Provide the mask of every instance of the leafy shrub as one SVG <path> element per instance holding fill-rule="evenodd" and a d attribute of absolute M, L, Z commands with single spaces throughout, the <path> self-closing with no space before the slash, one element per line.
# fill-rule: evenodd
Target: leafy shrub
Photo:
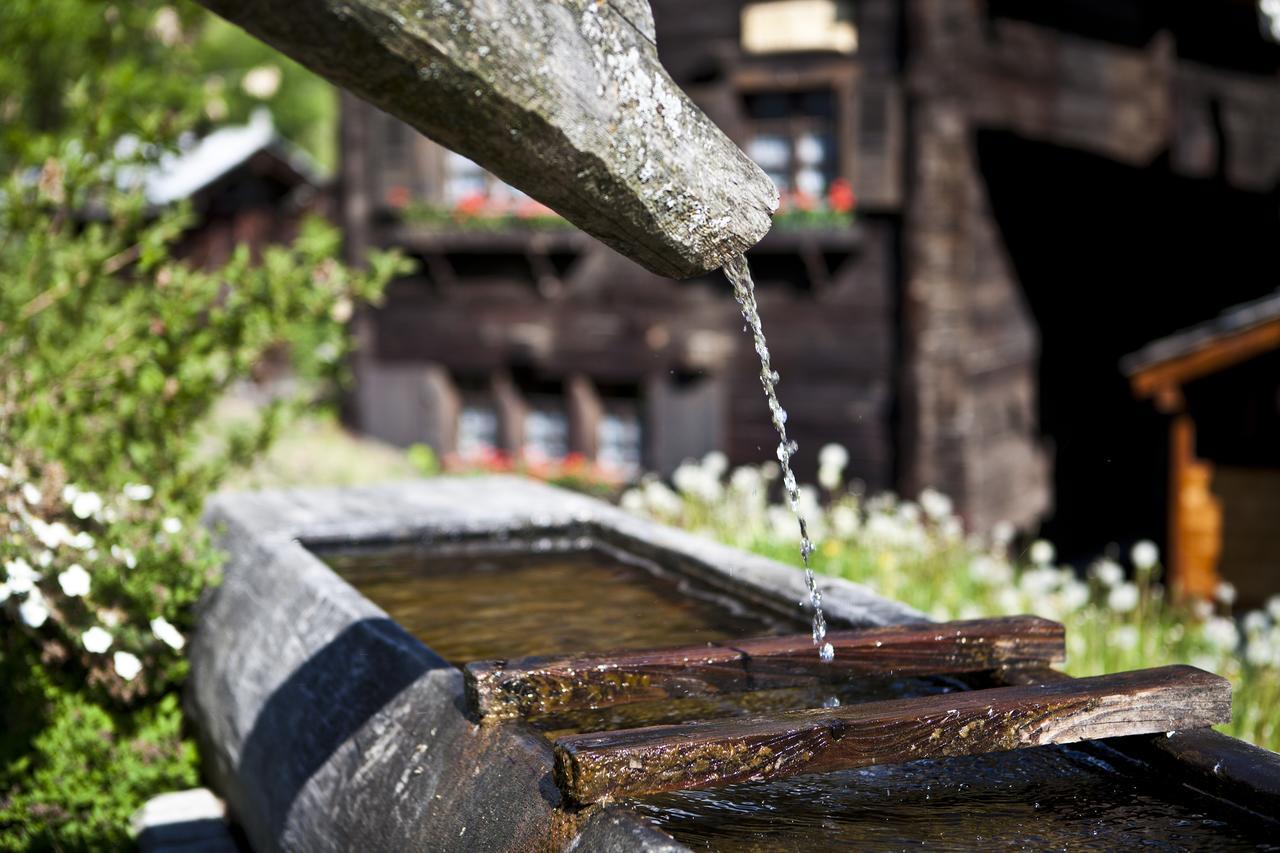
<path fill-rule="evenodd" d="M 187 669 L 182 653 L 192 603 L 213 576 L 217 558 L 195 520 L 204 498 L 227 473 L 264 449 L 294 413 L 326 400 L 342 371 L 348 337 L 344 326 L 357 304 L 376 297 L 401 262 L 393 255 L 374 255 L 367 273 L 337 263 L 340 235 L 323 221 L 306 222 L 293 245 L 269 248 L 255 259 L 243 248 L 220 270 L 197 269 L 176 258 L 191 218 L 185 208 L 151 209 L 136 190 L 138 171 L 155 162 L 202 113 L 204 92 L 185 76 L 197 66 L 191 49 L 204 15 L 148 2 L 112 5 L 81 0 L 0 3 L 0 106 L 7 118 L 0 135 L 0 631 L 0 683 L 5 684 L 0 724 L 0 847 L 100 848 L 125 844 L 125 819 L 149 794 L 196 780 L 193 748 L 183 740 L 176 690 Z M 269 354 L 289 358 L 294 389 L 230 431 L 211 428 L 213 405 Z"/>

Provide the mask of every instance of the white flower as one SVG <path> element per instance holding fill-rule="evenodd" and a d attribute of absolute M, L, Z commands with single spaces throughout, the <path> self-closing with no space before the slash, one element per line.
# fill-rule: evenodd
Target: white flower
<path fill-rule="evenodd" d="M 38 488 L 30 483 L 24 483 L 21 488 L 21 492 L 24 499 L 29 505 L 38 505 L 42 499 L 42 495 Z"/>
<path fill-rule="evenodd" d="M 839 538 L 850 539 L 857 535 L 861 525 L 861 521 L 858 511 L 853 507 L 846 504 L 839 504 L 831 509 L 830 516 L 830 524 Z"/>
<path fill-rule="evenodd" d="M 970 575 L 975 581 L 992 586 L 998 586 L 1009 583 L 1013 575 L 1012 568 L 1003 560 L 987 555 L 979 555 L 970 563 L 969 570 Z"/>
<path fill-rule="evenodd" d="M 1063 586 L 1061 593 L 1063 606 L 1069 612 L 1080 610 L 1088 603 L 1090 596 L 1089 586 L 1075 579 Z"/>
<path fill-rule="evenodd" d="M 127 499 L 140 502 L 149 500 L 153 496 L 154 491 L 150 485 L 130 483 L 124 486 L 122 492 Z"/>
<path fill-rule="evenodd" d="M 131 550 L 127 549 L 115 544 L 110 547 L 110 553 L 113 558 L 122 563 L 132 570 L 136 565 L 136 558 Z M 623 504 L 625 508 L 627 495 L 623 494 Z M 641 505 L 637 512 L 643 510 L 643 499 L 641 496 Z M 630 490 L 632 493 L 636 490 Z"/>
<path fill-rule="evenodd" d="M 1052 563 L 1056 555 L 1056 551 L 1053 545 L 1045 540 L 1041 539 L 1035 541 L 1030 547 L 1028 554 L 1030 559 L 1034 564 L 1043 566 Z"/>
<path fill-rule="evenodd" d="M 1003 547 L 1008 545 L 1014 537 L 1016 533 L 1016 528 L 1010 521 L 1000 521 L 993 526 L 991 532 L 991 538 L 994 544 Z"/>
<path fill-rule="evenodd" d="M 1203 626 L 1205 638 L 1214 646 L 1224 651 L 1232 651 L 1238 646 L 1240 638 L 1238 630 L 1234 622 L 1230 619 L 1222 617 L 1212 617 Z"/>
<path fill-rule="evenodd" d="M 172 6 L 165 6 L 157 10 L 152 22 L 151 31 L 158 40 L 167 47 L 173 47 L 182 37 L 181 19 L 177 11 Z"/>
<path fill-rule="evenodd" d="M 46 548 L 55 549 L 68 542 L 71 538 L 70 530 L 61 522 L 47 523 L 38 518 L 31 517 L 28 521 L 30 527 L 37 538 Z"/>
<path fill-rule="evenodd" d="M 781 473 L 781 466 L 776 462 L 772 460 L 767 460 L 758 467 L 762 477 L 765 481 L 772 481 L 778 478 Z"/>
<path fill-rule="evenodd" d="M 40 628 L 48 618 L 50 614 L 44 599 L 38 589 L 33 589 L 25 600 L 18 608 L 20 617 L 25 624 L 32 628 Z"/>
<path fill-rule="evenodd" d="M 1247 613 L 1243 619 L 1243 625 L 1246 632 L 1250 634 L 1259 633 L 1265 631 L 1269 625 L 1270 621 L 1266 613 L 1259 610 L 1255 610 Z"/>
<path fill-rule="evenodd" d="M 1122 613 L 1131 611 L 1138 605 L 1139 593 L 1137 586 L 1132 583 L 1124 582 L 1112 588 L 1107 598 L 1108 607 L 1115 612 Z"/>
<path fill-rule="evenodd" d="M 828 491 L 835 491 L 842 485 L 842 469 L 832 466 L 820 465 L 817 477 L 819 484 Z"/>
<path fill-rule="evenodd" d="M 42 550 L 37 556 L 37 564 L 43 568 L 47 568 L 53 563 L 54 555 L 50 550 Z"/>
<path fill-rule="evenodd" d="M 1091 568 L 1091 573 L 1104 587 L 1113 587 L 1121 583 L 1124 579 L 1124 570 L 1119 564 L 1109 559 L 1103 558 L 1095 562 Z"/>
<path fill-rule="evenodd" d="M 22 594 L 32 591 L 36 582 L 41 579 L 41 575 L 37 572 L 20 556 L 4 563 L 10 590 L 15 593 Z"/>
<path fill-rule="evenodd" d="M 899 508 L 898 514 L 901 520 L 909 524 L 919 524 L 921 517 L 920 507 L 916 503 L 909 501 L 904 501 Z"/>
<path fill-rule="evenodd" d="M 1135 544 L 1131 550 L 1130 555 L 1133 564 L 1140 569 L 1149 569 L 1155 566 L 1159 560 L 1159 551 L 1156 545 L 1148 540 L 1142 540 Z"/>
<path fill-rule="evenodd" d="M 634 514 L 641 514 L 644 512 L 646 505 L 644 494 L 638 489 L 633 488 L 625 491 L 622 495 L 620 501 L 620 506 L 625 510 Z M 113 555 L 115 555 L 118 546 L 113 546 Z"/>
<path fill-rule="evenodd" d="M 171 535 L 175 535 L 181 531 L 183 527 L 182 523 L 177 517 L 167 517 L 162 522 L 162 529 L 167 533 Z"/>
<path fill-rule="evenodd" d="M 650 509 L 657 515 L 672 517 L 679 515 L 683 507 L 681 500 L 674 492 L 662 483 L 656 480 L 649 480 L 643 487 L 644 495 Z"/>
<path fill-rule="evenodd" d="M 150 623 L 153 634 L 160 640 L 175 650 L 181 650 L 185 644 L 185 639 L 178 629 L 162 617 L 155 617 Z"/>
<path fill-rule="evenodd" d="M 677 467 L 672 476 L 673 482 L 679 491 L 685 495 L 696 498 L 706 503 L 715 503 L 723 495 L 723 488 L 718 478 L 712 476 L 701 465 L 690 462 L 686 462 Z"/>
<path fill-rule="evenodd" d="M 69 545 L 79 550 L 86 551 L 94 547 L 95 540 L 88 532 L 80 531 L 70 537 L 67 541 Z"/>
<path fill-rule="evenodd" d="M 62 491 L 62 499 L 65 503 L 69 504 L 73 503 L 80 492 L 79 488 L 73 484 L 67 484 Z"/>
<path fill-rule="evenodd" d="M 1196 618 L 1203 621 L 1213 615 L 1214 609 L 1212 603 L 1204 599 L 1198 598 L 1192 602 L 1192 611 Z"/>
<path fill-rule="evenodd" d="M 1266 603 L 1266 608 L 1273 621 L 1280 623 L 1280 595 L 1275 595 L 1268 599 Z"/>
<path fill-rule="evenodd" d="M 797 521 L 793 513 L 785 507 L 780 505 L 773 505 L 767 508 L 767 516 L 774 536 L 787 540 L 798 540 L 800 535 Z"/>
<path fill-rule="evenodd" d="M 1251 665 L 1259 667 L 1268 666 L 1271 662 L 1275 652 L 1265 637 L 1255 637 L 1247 644 L 1245 652 L 1245 659 Z"/>
<path fill-rule="evenodd" d="M 108 631 L 98 626 L 94 626 L 83 633 L 81 639 L 83 645 L 88 652 L 95 654 L 105 653 L 112 646 L 113 638 Z"/>
<path fill-rule="evenodd" d="M 86 519 L 98 513 L 103 508 L 103 502 L 100 496 L 92 492 L 82 492 L 75 497 L 72 503 L 72 512 L 78 519 Z"/>
<path fill-rule="evenodd" d="M 919 503 L 927 516 L 935 521 L 939 521 L 947 518 L 952 515 L 953 505 L 951 499 L 939 491 L 927 488 L 920 493 Z"/>
<path fill-rule="evenodd" d="M 8 479 L 10 475 L 11 471 L 10 467 L 0 462 L 0 479 Z"/>
<path fill-rule="evenodd" d="M 130 681 L 140 673 L 142 669 L 142 664 L 138 657 L 130 652 L 122 651 L 117 651 L 113 657 L 113 664 L 116 671 L 119 676 L 126 681 Z"/>
<path fill-rule="evenodd" d="M 828 443 L 819 450 L 818 461 L 820 466 L 832 468 L 842 471 L 847 466 L 849 459 L 848 451 L 843 446 L 833 443 Z"/>
<path fill-rule="evenodd" d="M 1051 592 L 1059 586 L 1060 576 L 1056 570 L 1048 566 L 1040 566 L 1024 572 L 1019 580 L 1019 587 L 1028 597 L 1036 598 Z"/>
<path fill-rule="evenodd" d="M 1001 612 L 1008 614 L 1016 614 L 1022 610 L 1022 604 L 1021 599 L 1016 590 L 1012 587 L 1006 586 L 1000 590 L 997 596 L 997 604 Z"/>
<path fill-rule="evenodd" d="M 1227 607 L 1231 606 L 1235 603 L 1237 596 L 1237 591 L 1233 584 L 1223 581 L 1217 584 L 1215 591 L 1215 598 L 1222 604 Z"/>
<path fill-rule="evenodd" d="M 252 97 L 264 100 L 272 98 L 279 89 L 282 79 L 282 74 L 280 68 L 274 65 L 261 65 L 253 68 L 246 72 L 241 82 L 242 89 Z"/>
<path fill-rule="evenodd" d="M 1131 650 L 1137 646 L 1139 638 L 1139 633 L 1137 627 L 1132 625 L 1119 625 L 1112 629 L 1109 635 L 1109 642 L 1113 645 L 1123 650 Z"/>
<path fill-rule="evenodd" d="M 89 594 L 91 583 L 90 575 L 80 564 L 74 564 L 58 575 L 58 582 L 64 594 L 73 598 Z"/>
<path fill-rule="evenodd" d="M 733 471 L 730 477 L 730 486 L 733 491 L 742 494 L 753 494 L 758 491 L 762 480 L 761 471 L 751 466 L 740 466 Z"/>
<path fill-rule="evenodd" d="M 0 603 L 3 603 L 8 600 L 12 593 L 12 590 L 8 582 L 0 582 Z"/>
<path fill-rule="evenodd" d="M 728 460 L 725 454 L 719 451 L 710 451 L 703 457 L 702 464 L 703 470 L 710 476 L 717 479 L 721 478 L 728 469 Z"/>

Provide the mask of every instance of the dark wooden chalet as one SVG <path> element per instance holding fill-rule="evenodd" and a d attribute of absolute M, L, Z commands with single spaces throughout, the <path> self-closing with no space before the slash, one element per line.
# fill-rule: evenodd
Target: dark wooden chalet
<path fill-rule="evenodd" d="M 1065 557 L 1164 531 L 1166 434 L 1160 417 L 1132 398 L 1117 360 L 1146 342 L 1272 289 L 1280 171 L 1280 48 L 1253 0 L 766 0 L 654 0 L 659 50 L 676 81 L 803 207 L 849 182 L 857 198 L 856 217 L 785 214 L 752 254 L 765 324 L 806 476 L 820 444 L 834 440 L 850 448 L 851 472 L 873 489 L 946 490 L 976 528 L 1007 520 L 1026 527 L 1046 519 Z M 366 432 L 402 444 L 424 440 L 447 455 L 490 448 L 553 455 L 574 451 L 625 467 L 669 471 L 684 458 L 722 448 L 736 464 L 771 458 L 775 441 L 755 373 L 757 365 L 726 283 L 717 277 L 680 282 L 656 278 L 577 232 L 519 218 L 529 202 L 481 171 L 355 99 L 343 99 L 342 215 L 354 258 L 370 245 L 398 245 L 421 261 L 419 273 L 393 285 L 385 305 L 361 318 L 356 419 Z M 439 210 L 474 211 L 489 203 L 518 212 L 505 220 L 455 219 Z"/>

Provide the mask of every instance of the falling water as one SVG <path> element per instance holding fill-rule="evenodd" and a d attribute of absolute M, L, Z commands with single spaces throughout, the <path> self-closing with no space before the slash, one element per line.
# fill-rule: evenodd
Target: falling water
<path fill-rule="evenodd" d="M 825 662 L 834 658 L 834 648 L 825 639 L 827 629 L 821 605 L 821 593 L 817 588 L 810 558 L 816 547 L 808 535 L 807 522 L 800 509 L 799 500 L 800 492 L 789 462 L 798 449 L 796 442 L 788 439 L 786 428 L 787 414 L 780 403 L 776 391 L 780 376 L 771 366 L 770 355 L 757 306 L 753 281 L 745 256 L 740 254 L 725 264 L 723 270 L 731 284 L 761 363 L 760 379 L 766 395 L 772 419 L 780 440 L 777 453 L 783 472 L 783 481 L 789 503 L 797 519 L 801 536 L 801 553 L 810 604 L 813 610 L 812 635 L 814 644 L 819 646 L 819 656 Z"/>

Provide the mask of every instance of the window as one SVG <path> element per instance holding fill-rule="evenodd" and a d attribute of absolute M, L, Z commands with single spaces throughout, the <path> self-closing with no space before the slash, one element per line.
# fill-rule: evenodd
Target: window
<path fill-rule="evenodd" d="M 641 421 L 638 404 L 633 401 L 607 401 L 598 428 L 597 463 L 627 479 L 641 473 L 643 449 Z"/>
<path fill-rule="evenodd" d="M 501 180 L 467 158 L 445 148 L 443 199 L 446 205 L 455 206 L 466 199 L 482 196 L 495 207 L 514 207 L 529 198 L 526 194 Z"/>
<path fill-rule="evenodd" d="M 764 2 L 748 3 L 743 9 L 741 17 L 741 39 L 744 50 L 749 53 L 809 52 L 818 51 L 852 54 L 858 49 L 858 33 L 850 0 L 768 0 Z"/>
<path fill-rule="evenodd" d="M 457 443 L 457 454 L 464 460 L 480 459 L 491 456 L 499 449 L 499 416 L 495 406 L 490 401 L 473 398 L 464 399 L 458 418 Z"/>
<path fill-rule="evenodd" d="M 452 151 L 445 150 L 445 163 L 444 199 L 447 204 L 454 205 L 469 197 L 483 195 L 487 192 L 488 175 L 486 171 L 469 159 Z"/>
<path fill-rule="evenodd" d="M 841 172 L 836 142 L 836 97 L 831 89 L 809 91 L 756 93 L 745 96 L 745 106 L 752 130 L 745 149 L 782 192 L 798 192 L 814 198 L 823 196 Z"/>
<path fill-rule="evenodd" d="M 524 443 L 523 454 L 531 463 L 565 458 L 569 451 L 568 421 L 562 402 L 559 398 L 541 397 L 533 397 L 528 399 L 528 409 L 524 421 Z"/>

